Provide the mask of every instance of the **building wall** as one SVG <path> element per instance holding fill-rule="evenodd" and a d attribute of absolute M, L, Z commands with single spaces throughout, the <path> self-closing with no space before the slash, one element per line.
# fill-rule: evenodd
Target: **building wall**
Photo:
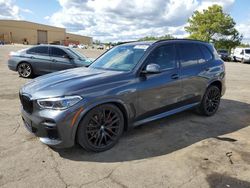
<path fill-rule="evenodd" d="M 56 27 L 39 24 L 25 21 L 9 20 L 0 20 L 0 35 L 3 36 L 6 43 L 23 43 L 26 38 L 29 44 L 37 44 L 37 30 L 43 30 L 47 31 L 47 35 L 48 43 L 58 42 L 63 43 L 63 41 L 67 40 L 67 37 L 71 40 L 79 41 L 79 43 L 90 44 L 92 44 L 92 38 L 83 36 L 70 34 L 66 33 L 65 29 L 63 28 Z"/>
<path fill-rule="evenodd" d="M 77 42 L 75 43 L 83 44 L 92 45 L 93 43 L 92 38 L 90 37 L 78 35 L 69 33 L 66 33 L 66 41 L 70 41 L 68 42 L 72 41 L 73 43 Z"/>

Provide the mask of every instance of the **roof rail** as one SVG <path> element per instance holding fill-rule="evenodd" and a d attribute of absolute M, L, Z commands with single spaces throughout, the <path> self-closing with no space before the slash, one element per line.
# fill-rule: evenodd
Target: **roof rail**
<path fill-rule="evenodd" d="M 176 40 L 185 41 L 194 41 L 206 43 L 210 43 L 205 41 L 194 39 L 179 39 L 181 38 L 177 39 L 178 38 L 174 39 L 164 39 L 156 41 L 155 43 L 167 41 L 172 41 Z"/>

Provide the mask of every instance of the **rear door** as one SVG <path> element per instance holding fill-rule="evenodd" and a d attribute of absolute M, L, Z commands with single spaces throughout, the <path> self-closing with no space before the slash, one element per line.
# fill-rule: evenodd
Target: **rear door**
<path fill-rule="evenodd" d="M 201 99 L 205 89 L 206 88 L 207 78 L 203 76 L 205 74 L 203 74 L 206 68 L 204 65 L 205 60 L 201 50 L 198 44 L 194 43 L 186 42 L 183 43 L 179 43 L 177 46 L 178 55 L 178 59 L 180 66 L 180 77 L 182 85 L 182 92 L 183 90 L 182 101 L 186 103 L 184 104 L 189 104 L 197 102 L 199 102 Z"/>
<path fill-rule="evenodd" d="M 50 59 L 48 46 L 38 46 L 31 48 L 25 53 L 27 54 L 26 57 L 29 58 L 29 61 L 35 74 L 45 74 L 50 72 L 50 63 L 51 63 Z"/>
<path fill-rule="evenodd" d="M 53 72 L 67 69 L 72 68 L 76 67 L 75 66 L 73 59 L 71 59 L 69 54 L 67 53 L 62 49 L 55 47 L 50 47 L 49 50 L 50 48 L 51 65 L 51 72 Z"/>

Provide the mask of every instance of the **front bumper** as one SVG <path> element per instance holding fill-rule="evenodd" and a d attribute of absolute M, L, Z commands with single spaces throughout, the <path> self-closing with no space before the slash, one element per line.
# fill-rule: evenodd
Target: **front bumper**
<path fill-rule="evenodd" d="M 33 111 L 32 114 L 27 113 L 22 107 L 21 110 L 21 115 L 25 126 L 27 130 L 36 136 L 40 138 L 40 141 L 47 145 L 52 146 L 58 148 L 65 148 L 73 146 L 75 142 L 75 135 L 77 128 L 77 126 L 81 116 L 76 117 L 77 112 L 83 108 L 70 108 L 66 110 L 61 111 L 57 110 L 50 110 L 48 109 Z"/>

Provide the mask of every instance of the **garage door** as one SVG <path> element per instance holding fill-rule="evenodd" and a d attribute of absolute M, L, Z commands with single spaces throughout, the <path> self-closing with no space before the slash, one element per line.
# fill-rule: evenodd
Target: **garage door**
<path fill-rule="evenodd" d="M 37 33 L 38 40 L 37 38 L 38 44 L 47 44 L 48 43 L 47 38 L 47 31 L 42 30 L 38 30 Z"/>

